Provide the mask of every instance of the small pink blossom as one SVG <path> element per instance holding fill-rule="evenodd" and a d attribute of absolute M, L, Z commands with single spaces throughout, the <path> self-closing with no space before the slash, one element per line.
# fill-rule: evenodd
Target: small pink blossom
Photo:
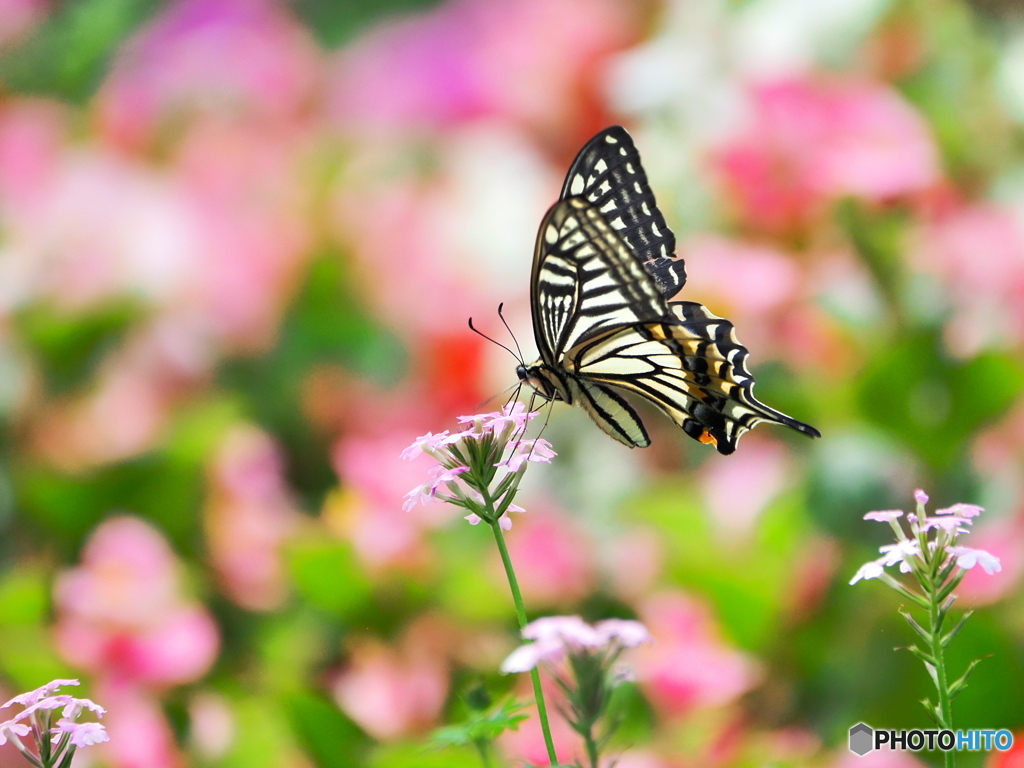
<path fill-rule="evenodd" d="M 58 734 L 54 736 L 54 742 L 58 741 L 62 733 L 70 734 L 70 743 L 77 747 L 90 746 L 109 741 L 109 737 L 103 725 L 95 722 L 76 723 L 70 719 L 64 718 L 57 722 Z"/>
<path fill-rule="evenodd" d="M 437 459 L 437 453 L 441 447 L 445 446 L 445 441 L 449 436 L 449 432 L 446 430 L 436 435 L 429 432 L 417 438 L 412 445 L 403 450 L 400 456 L 403 460 L 413 460 L 424 454 L 430 455 Z"/>
<path fill-rule="evenodd" d="M 510 504 L 498 522 L 501 529 L 507 531 L 512 529 L 512 522 L 508 513 L 524 513 L 526 510 L 518 505 Z M 463 517 L 472 525 L 476 525 L 483 521 L 476 513 L 472 513 Z"/>
<path fill-rule="evenodd" d="M 957 556 L 957 565 L 966 570 L 970 570 L 979 564 L 988 575 L 992 575 L 1003 570 L 999 559 L 986 551 L 967 547 L 951 546 L 948 551 Z"/>
<path fill-rule="evenodd" d="M 16 741 L 18 737 L 23 737 L 29 734 L 32 729 L 26 724 L 17 722 L 17 718 L 0 723 L 0 746 L 6 744 L 8 740 Z"/>
<path fill-rule="evenodd" d="M 532 669 L 542 662 L 554 663 L 571 654 L 597 652 L 607 648 L 613 655 L 625 648 L 631 648 L 650 641 L 650 635 L 640 622 L 616 619 L 609 619 L 592 626 L 577 616 L 553 616 L 537 619 L 522 629 L 522 637 L 533 642 L 522 645 L 506 658 L 500 667 L 503 673 L 523 672 Z"/>
<path fill-rule="evenodd" d="M 506 458 L 499 462 L 495 466 L 508 468 L 510 472 L 517 472 L 526 461 L 550 463 L 551 459 L 557 455 L 548 441 L 539 438 L 535 440 L 521 440 L 512 444 L 513 452 Z"/>
<path fill-rule="evenodd" d="M 564 644 L 557 640 L 550 639 L 542 641 L 537 641 L 523 645 L 516 649 L 501 663 L 500 670 L 505 674 L 526 672 L 534 668 L 543 662 L 556 662 L 563 658 L 566 650 Z"/>
<path fill-rule="evenodd" d="M 971 521 L 965 518 L 954 515 L 950 515 L 943 517 L 927 517 L 922 530 L 940 529 L 948 533 L 966 533 L 970 530 L 963 526 L 970 525 Z"/>
<path fill-rule="evenodd" d="M 574 646 L 584 646 L 595 647 L 602 644 L 601 636 L 594 627 L 584 621 L 578 616 L 553 616 L 538 619 L 526 625 L 523 629 L 521 634 L 526 639 L 537 641 L 552 641 L 556 640 Z"/>
<path fill-rule="evenodd" d="M 616 642 L 623 647 L 634 647 L 652 642 L 651 635 L 645 626 L 639 621 L 618 619 L 607 619 L 597 623 L 595 627 L 604 644 Z"/>
<path fill-rule="evenodd" d="M 867 520 L 885 522 L 893 522 L 895 521 L 904 514 L 901 510 L 886 510 L 884 511 L 875 511 L 869 512 L 864 515 L 863 519 Z"/>
<path fill-rule="evenodd" d="M 866 580 L 878 578 L 884 573 L 883 563 L 880 561 L 871 561 L 861 566 L 849 582 L 850 586 L 861 580 Z"/>
<path fill-rule="evenodd" d="M 889 566 L 899 563 L 901 572 L 906 573 L 910 572 L 911 567 L 910 561 L 915 558 L 920 559 L 921 555 L 920 544 L 916 539 L 906 539 L 898 542 L 892 545 L 887 545 L 880 547 L 879 551 L 883 553 L 882 561 L 884 565 Z"/>
<path fill-rule="evenodd" d="M 20 694 L 0 706 L 0 709 L 9 707 L 15 704 L 19 704 L 23 706 L 30 706 L 49 696 L 61 687 L 66 686 L 76 686 L 81 685 L 77 679 L 56 679 L 32 691 Z"/>
<path fill-rule="evenodd" d="M 962 518 L 973 518 L 985 511 L 983 507 L 977 505 L 964 503 L 957 503 L 950 507 L 937 510 L 933 514 L 940 515 L 956 515 Z"/>
<path fill-rule="evenodd" d="M 915 490 L 913 495 L 915 500 L 918 504 L 923 506 L 927 504 L 929 500 L 929 496 L 921 489 Z"/>

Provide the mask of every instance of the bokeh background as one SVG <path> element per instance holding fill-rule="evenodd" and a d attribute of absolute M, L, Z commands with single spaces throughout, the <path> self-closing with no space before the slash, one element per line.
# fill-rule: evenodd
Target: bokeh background
<path fill-rule="evenodd" d="M 430 730 L 465 717 L 465 692 L 483 683 L 495 697 L 530 694 L 495 669 L 517 640 L 512 605 L 489 534 L 442 507 L 402 512 L 402 495 L 423 480 L 427 465 L 397 458 L 418 434 L 455 427 L 456 415 L 496 409 L 515 377 L 512 357 L 467 331 L 467 317 L 506 344 L 499 301 L 527 357 L 534 355 L 527 286 L 535 231 L 577 149 L 598 129 L 621 122 L 632 132 L 690 273 L 683 295 L 732 320 L 750 351 L 760 399 L 821 429 L 820 441 L 761 426 L 724 458 L 646 410 L 655 445 L 632 452 L 606 438 L 578 411 L 556 406 L 547 433 L 560 457 L 531 470 L 509 541 L 531 614 L 640 617 L 656 638 L 629 658 L 637 679 L 625 692 L 619 768 L 850 766 L 845 732 L 858 721 L 899 729 L 931 725 L 918 702 L 931 686 L 920 663 L 898 648 L 913 642 L 894 595 L 877 582 L 846 584 L 888 537 L 886 526 L 860 520 L 869 509 L 908 508 L 914 487 L 926 488 L 937 507 L 963 500 L 988 507 L 970 539 L 1003 558 L 1002 574 L 968 576 L 959 605 L 978 609 L 951 652 L 955 670 L 985 657 L 954 710 L 959 727 L 1012 728 L 1024 744 L 1024 399 L 1024 16 L 1014 0 L 446 0 L 180 0 L 0 0 L 0 679 L 5 697 L 58 677 L 81 677 L 85 693 L 108 707 L 109 744 L 80 753 L 77 763 L 125 768 L 193 766 L 399 768 L 478 765 L 471 750 L 427 748 Z M 508 765 L 544 755 L 535 725 L 502 739 Z M 855 765 L 893 768 L 939 764 L 936 756 L 874 756 Z M 1024 766 L 1023 746 L 1012 756 L 962 755 L 962 766 Z M 563 727 L 555 735 L 569 760 L 577 746 Z M 9 745 L 0 751 L 2 766 L 22 764 Z"/>

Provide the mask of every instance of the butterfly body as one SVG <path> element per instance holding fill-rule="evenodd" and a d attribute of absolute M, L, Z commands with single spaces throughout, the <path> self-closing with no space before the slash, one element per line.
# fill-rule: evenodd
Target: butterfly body
<path fill-rule="evenodd" d="M 736 339 L 732 325 L 695 302 L 666 300 L 686 282 L 683 262 L 674 256 L 675 238 L 658 210 L 629 134 L 617 126 L 597 135 L 580 152 L 569 171 L 561 200 L 546 213 L 537 238 L 531 281 L 531 309 L 539 359 L 517 369 L 517 376 L 544 398 L 581 406 L 608 435 L 633 448 L 651 444 L 641 419 L 619 392 L 631 393 L 653 404 L 695 439 L 715 445 L 722 454 L 732 453 L 741 434 L 763 420 L 782 424 L 816 437 L 816 429 L 763 405 L 752 395 L 753 379 L 745 367 L 747 351 Z"/>

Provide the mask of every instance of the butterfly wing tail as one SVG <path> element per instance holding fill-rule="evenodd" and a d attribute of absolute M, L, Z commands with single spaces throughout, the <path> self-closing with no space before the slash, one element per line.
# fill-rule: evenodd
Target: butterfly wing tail
<path fill-rule="evenodd" d="M 821 437 L 820 432 L 814 427 L 767 406 L 753 395 L 754 379 L 745 365 L 749 352 L 737 339 L 732 323 L 715 315 L 702 305 L 695 302 L 681 301 L 667 303 L 670 311 L 691 334 L 703 340 L 703 345 L 700 350 L 703 363 L 692 361 L 689 367 L 700 369 L 696 373 L 731 385 L 724 388 L 730 400 L 736 401 L 742 410 L 738 413 L 740 423 L 745 429 L 737 431 L 732 440 L 727 439 L 719 444 L 720 452 L 723 447 L 735 449 L 735 444 L 742 432 L 762 422 L 777 423 L 811 437 Z"/>

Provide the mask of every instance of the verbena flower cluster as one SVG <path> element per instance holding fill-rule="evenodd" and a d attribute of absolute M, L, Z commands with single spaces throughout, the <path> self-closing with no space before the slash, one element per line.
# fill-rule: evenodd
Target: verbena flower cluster
<path fill-rule="evenodd" d="M 506 658 L 501 667 L 504 673 L 534 670 L 541 662 L 556 667 L 555 681 L 564 697 L 565 702 L 560 711 L 567 722 L 584 740 L 589 768 L 599 768 L 601 754 L 619 725 L 612 706 L 612 698 L 619 685 L 632 676 L 615 665 L 622 651 L 652 641 L 646 626 L 635 620 L 609 619 L 590 625 L 577 616 L 552 616 L 538 619 L 526 625 L 522 631 L 523 638 L 532 641 L 521 646 Z"/>
<path fill-rule="evenodd" d="M 473 524 L 496 521 L 506 530 L 512 526 L 507 513 L 525 511 L 512 503 L 528 462 L 548 462 L 556 455 L 549 442 L 542 439 L 521 439 L 527 425 L 538 413 L 526 411 L 523 403 L 515 402 L 496 412 L 458 417 L 464 429 L 454 433 L 424 434 L 402 452 L 401 457 L 411 461 L 426 453 L 438 463 L 430 469 L 427 481 L 407 494 L 404 508 L 408 511 L 418 505 L 440 500 L 469 510 L 466 519 Z M 505 472 L 495 487 L 491 487 L 500 470 Z"/>
<path fill-rule="evenodd" d="M 69 766 L 76 749 L 108 741 L 108 736 L 103 725 L 93 721 L 77 722 L 78 718 L 86 709 L 101 717 L 106 710 L 90 700 L 56 693 L 63 686 L 78 686 L 80 681 L 72 679 L 56 679 L 37 689 L 18 695 L 2 705 L 1 710 L 20 704 L 24 709 L 0 724 L 0 746 L 10 741 L 35 766 L 43 768 L 65 768 Z M 30 738 L 34 745 L 34 751 L 22 740 Z M 61 709 L 59 719 L 56 711 Z"/>
<path fill-rule="evenodd" d="M 926 515 L 925 506 L 930 499 L 924 491 L 916 490 L 914 496 L 917 506 L 916 512 L 905 516 L 902 510 L 873 511 L 864 515 L 864 519 L 889 523 L 896 536 L 896 543 L 880 547 L 882 557 L 864 564 L 851 579 L 850 584 L 866 579 L 878 578 L 897 588 L 902 586 L 883 569 L 898 564 L 901 572 L 918 574 L 937 560 L 940 568 L 950 568 L 950 576 L 954 567 L 965 571 L 979 565 L 990 575 L 1001 570 L 1000 560 L 987 551 L 958 545 L 958 536 L 969 533 L 974 519 L 984 511 L 982 507 L 972 504 L 958 503 L 950 507 L 936 510 L 932 516 Z M 900 522 L 901 517 L 906 520 L 906 529 Z"/>

